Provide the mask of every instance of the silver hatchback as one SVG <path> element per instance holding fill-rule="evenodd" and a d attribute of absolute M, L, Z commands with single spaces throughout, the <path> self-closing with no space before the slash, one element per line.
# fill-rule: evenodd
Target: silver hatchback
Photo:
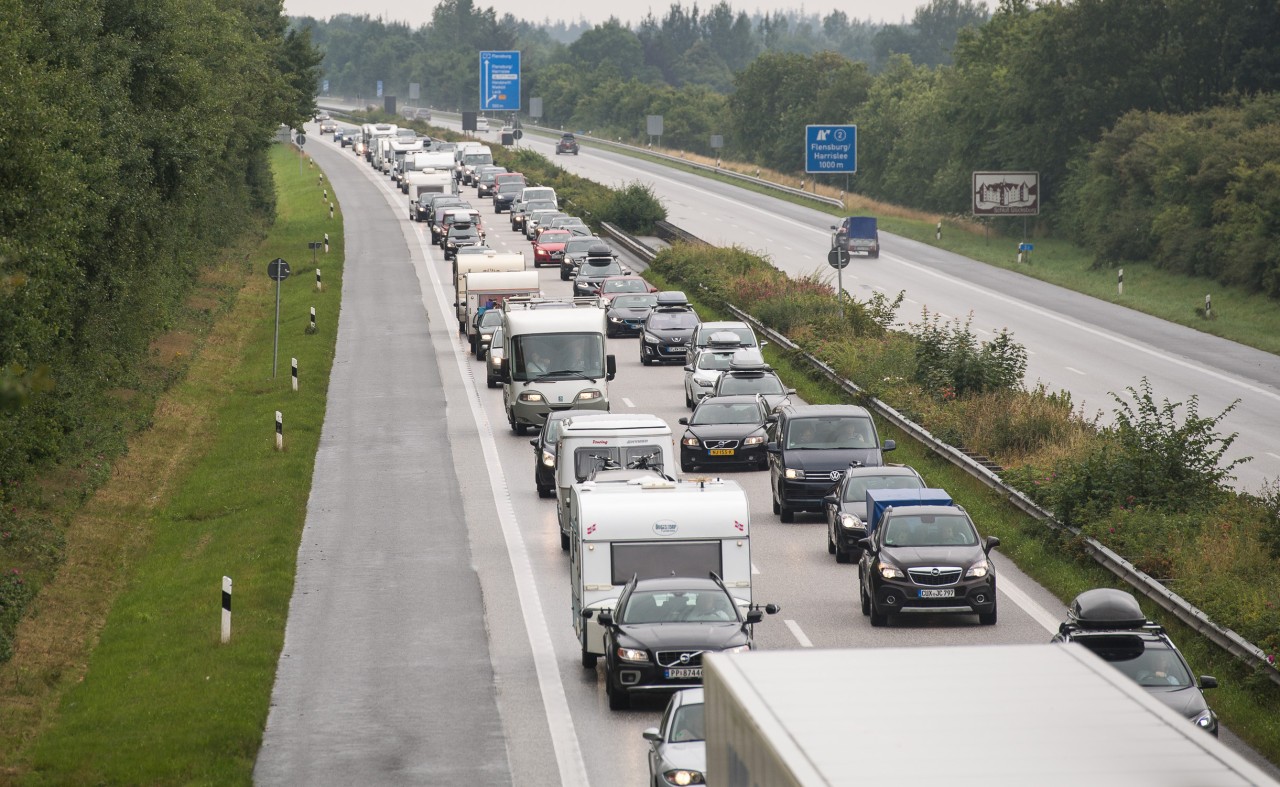
<path fill-rule="evenodd" d="M 705 784 L 706 754 L 705 745 L 704 690 L 700 688 L 691 688 L 678 691 L 672 695 L 659 727 L 648 728 L 642 733 L 650 746 L 648 756 L 650 780 L 652 787 L 664 787 L 668 785 L 692 785 Z"/>

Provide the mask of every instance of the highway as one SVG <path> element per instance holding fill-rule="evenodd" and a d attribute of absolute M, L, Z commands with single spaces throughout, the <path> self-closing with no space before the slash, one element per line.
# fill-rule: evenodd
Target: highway
<path fill-rule="evenodd" d="M 538 499 L 532 479 L 532 448 L 507 428 L 499 390 L 485 388 L 483 369 L 458 337 L 450 305 L 449 267 L 424 226 L 407 220 L 407 197 L 348 150 L 314 134 L 306 148 L 324 170 L 342 202 L 347 242 L 347 286 L 344 290 L 338 354 L 316 472 L 339 488 L 313 491 L 280 670 L 255 780 L 264 783 L 422 783 L 469 775 L 479 783 L 638 785 L 646 780 L 644 728 L 658 724 L 662 701 L 625 712 L 609 712 L 599 671 L 582 669 L 570 621 L 567 561 L 559 546 L 554 501 Z M 854 567 L 837 565 L 826 550 L 823 520 L 808 514 L 785 526 L 771 511 L 766 472 L 731 473 L 751 497 L 755 599 L 783 606 L 756 629 L 760 648 L 861 647 L 1045 642 L 1065 615 L 1065 607 L 997 553 L 1000 623 L 981 627 L 974 616 L 920 616 L 875 630 L 858 611 Z M 664 197 L 676 223 L 709 240 L 767 249 L 782 267 L 809 272 L 826 248 L 825 217 L 800 224 L 806 210 L 734 189 L 743 203 L 735 207 L 697 178 Z M 1070 333 L 1061 318 L 1008 305 L 1008 293 L 978 291 L 978 274 L 962 274 L 936 250 L 891 239 L 879 262 L 856 270 L 855 295 L 877 286 L 921 300 L 919 282 L 950 292 L 944 312 L 1005 308 L 1047 337 Z M 642 367 L 635 339 L 609 340 L 620 370 L 609 391 L 615 409 L 657 414 L 676 428 L 684 409 L 681 367 Z M 1035 375 L 1060 374 L 1066 357 L 1086 378 L 1122 367 L 1082 331 L 1075 350 L 1034 349 Z M 592 151 L 562 164 L 613 185 L 640 176 L 634 161 Z M 527 253 L 528 243 L 479 200 L 493 247 Z M 569 294 L 555 269 L 543 268 L 539 275 L 546 294 Z M 854 663 L 832 681 L 867 680 Z M 650 176 L 667 187 L 684 176 L 663 173 Z M 995 327 L 1013 322 L 975 319 L 975 325 Z M 1255 425 L 1275 418 L 1254 410 Z M 1108 338 L 1119 350 L 1137 342 Z"/>

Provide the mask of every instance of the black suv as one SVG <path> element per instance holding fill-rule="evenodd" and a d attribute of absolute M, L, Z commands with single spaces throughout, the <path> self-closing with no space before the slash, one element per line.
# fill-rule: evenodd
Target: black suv
<path fill-rule="evenodd" d="M 557 155 L 562 154 L 568 154 L 579 155 L 579 145 L 575 137 L 572 133 L 564 133 L 557 144 L 555 152 Z"/>
<path fill-rule="evenodd" d="M 573 282 L 573 292 L 574 296 L 589 297 L 599 294 L 600 282 L 605 278 L 630 274 L 630 270 L 624 266 L 614 257 L 611 249 L 606 244 L 597 244 L 588 251 L 588 255 L 579 266 Z"/>
<path fill-rule="evenodd" d="M 643 366 L 655 362 L 684 361 L 690 339 L 700 320 L 689 304 L 686 296 L 680 291 L 667 291 L 658 293 L 657 305 L 646 319 L 641 333 L 640 359 Z"/>
<path fill-rule="evenodd" d="M 696 406 L 692 416 L 679 418 L 679 423 L 686 427 L 680 443 L 680 459 L 682 471 L 688 473 L 704 467 L 728 465 L 746 466 L 751 469 L 766 469 L 768 456 L 764 453 L 765 427 L 768 411 L 762 397 L 758 395 L 739 395 L 735 396 L 705 397 Z"/>
<path fill-rule="evenodd" d="M 458 249 L 463 247 L 481 245 L 482 240 L 476 227 L 469 222 L 455 221 L 449 228 L 443 242 L 445 260 L 452 260 L 456 255 Z"/>
<path fill-rule="evenodd" d="M 774 513 L 780 515 L 782 522 L 793 522 L 796 511 L 823 511 L 825 498 L 850 466 L 882 466 L 884 452 L 894 450 L 897 444 L 892 440 L 880 442 L 875 425 L 867 409 L 853 405 L 803 405 L 783 404 L 774 412 L 768 431 L 770 478 Z"/>
<path fill-rule="evenodd" d="M 989 552 L 1001 543 L 997 537 L 980 538 L 972 521 L 963 507 L 956 505 L 904 505 L 887 509 L 870 536 L 859 541 L 864 553 L 859 563 L 859 591 L 862 614 L 869 616 L 872 627 L 886 626 L 891 614 L 910 612 L 947 612 L 976 613 L 982 625 L 994 625 L 997 621 L 996 578 L 994 563 L 989 559 Z"/>
<path fill-rule="evenodd" d="M 1212 676 L 1195 677 L 1186 661 L 1161 626 L 1147 619 L 1132 594 L 1118 589 L 1100 588 L 1081 593 L 1071 603 L 1066 620 L 1052 640 L 1056 643 L 1073 642 L 1084 646 L 1130 678 L 1164 704 L 1214 736 L 1218 736 L 1218 719 L 1205 700 L 1201 690 L 1216 688 L 1219 682 Z"/>
<path fill-rule="evenodd" d="M 669 693 L 678 689 L 702 685 L 702 654 L 709 652 L 743 652 L 753 648 L 752 626 L 762 620 L 765 613 L 773 614 L 780 610 L 776 605 L 752 606 L 744 616 L 738 604 L 719 579 L 713 575 L 708 578 L 667 577 L 641 580 L 634 578 L 624 587 L 614 611 L 601 611 L 596 618 L 605 631 L 605 682 L 610 708 L 616 710 L 629 708 L 631 693 Z"/>

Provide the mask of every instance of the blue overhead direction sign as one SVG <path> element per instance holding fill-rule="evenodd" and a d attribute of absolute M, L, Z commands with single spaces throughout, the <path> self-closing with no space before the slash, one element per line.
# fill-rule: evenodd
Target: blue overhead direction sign
<path fill-rule="evenodd" d="M 484 111 L 518 111 L 520 107 L 520 51 L 480 51 L 479 90 L 479 110 Z"/>
<path fill-rule="evenodd" d="M 857 172 L 856 144 L 857 138 L 857 127 L 853 125 L 807 125 L 806 130 L 805 155 L 805 172 L 819 174 L 852 174 Z"/>

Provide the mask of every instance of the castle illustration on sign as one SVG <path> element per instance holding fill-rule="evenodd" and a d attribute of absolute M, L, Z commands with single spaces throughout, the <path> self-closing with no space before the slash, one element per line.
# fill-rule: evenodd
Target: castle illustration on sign
<path fill-rule="evenodd" d="M 973 172 L 973 215 L 1039 215 L 1039 172 Z"/>

